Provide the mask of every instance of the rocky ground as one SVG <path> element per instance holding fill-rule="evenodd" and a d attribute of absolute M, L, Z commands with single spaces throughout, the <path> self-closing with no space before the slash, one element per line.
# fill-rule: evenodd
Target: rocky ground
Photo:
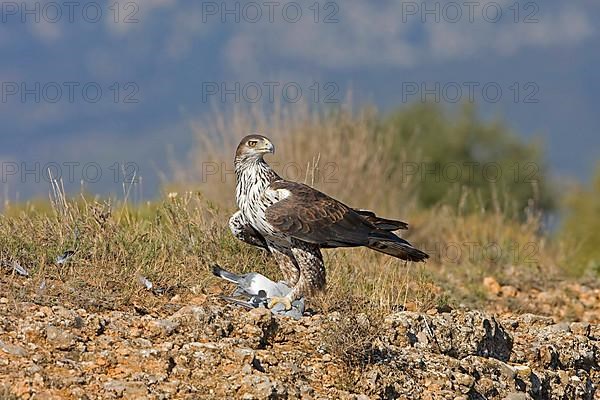
<path fill-rule="evenodd" d="M 600 290 L 580 286 L 542 295 L 548 316 L 508 312 L 507 305 L 517 301 L 541 303 L 540 292 L 520 293 L 487 280 L 491 300 L 488 312 L 464 309 L 433 309 L 423 313 L 403 311 L 375 318 L 367 314 L 350 314 L 338 311 L 304 317 L 299 321 L 274 316 L 265 309 L 246 311 L 223 303 L 214 296 L 199 295 L 183 300 L 177 296 L 152 309 L 137 307 L 116 311 L 97 311 L 16 301 L 0 296 L 0 398 L 46 399 L 59 398 L 95 399 L 100 398 L 209 398 L 275 399 L 284 398 L 330 399 L 406 398 L 413 399 L 595 399 L 600 382 Z M 570 302 L 565 302 L 560 293 L 569 293 Z M 568 322 L 569 316 L 580 322 Z"/>

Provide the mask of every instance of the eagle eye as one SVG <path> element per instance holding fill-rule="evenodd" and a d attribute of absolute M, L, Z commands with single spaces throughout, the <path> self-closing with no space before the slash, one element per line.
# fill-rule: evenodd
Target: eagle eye
<path fill-rule="evenodd" d="M 256 146 L 258 142 L 257 140 L 251 140 L 249 141 L 248 142 L 248 146 L 252 148 Z"/>

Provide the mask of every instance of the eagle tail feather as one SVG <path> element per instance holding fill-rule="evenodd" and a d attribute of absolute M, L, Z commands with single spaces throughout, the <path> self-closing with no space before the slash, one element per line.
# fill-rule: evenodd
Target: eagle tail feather
<path fill-rule="evenodd" d="M 429 258 L 429 255 L 422 251 L 414 247 L 407 241 L 399 237 L 388 232 L 373 232 L 369 237 L 368 247 L 379 252 L 390 255 L 403 260 L 422 262 Z"/>
<path fill-rule="evenodd" d="M 386 231 L 407 230 L 408 228 L 408 224 L 404 223 L 405 222 L 376 217 L 378 218 L 374 220 L 366 219 L 379 229 L 386 230 Z"/>
<path fill-rule="evenodd" d="M 354 209 L 360 215 L 366 220 L 377 228 L 382 230 L 389 231 L 404 230 L 408 229 L 408 224 L 402 221 L 390 219 L 383 218 L 378 216 L 373 212 L 368 210 Z"/>

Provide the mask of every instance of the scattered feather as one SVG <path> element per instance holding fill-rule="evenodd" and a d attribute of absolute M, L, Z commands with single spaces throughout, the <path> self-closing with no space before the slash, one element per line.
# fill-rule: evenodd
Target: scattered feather
<path fill-rule="evenodd" d="M 15 271 L 18 275 L 26 277 L 30 275 L 29 274 L 28 271 L 17 262 L 15 261 L 13 261 L 12 268 L 13 266 L 13 271 Z"/>
<path fill-rule="evenodd" d="M 148 279 L 145 277 L 140 275 L 139 277 L 138 275 L 138 282 L 148 290 L 152 290 L 154 286 L 152 282 Z"/>
<path fill-rule="evenodd" d="M 8 269 L 12 273 L 16 273 L 16 274 L 21 276 L 28 277 L 29 275 L 28 271 L 23 267 L 16 261 L 13 261 L 12 263 L 5 261 L 0 261 L 0 267 L 4 267 Z"/>
<path fill-rule="evenodd" d="M 57 265 L 63 265 L 73 256 L 75 252 L 70 250 L 63 253 L 63 254 L 57 257 L 56 262 Z"/>
<path fill-rule="evenodd" d="M 161 296 L 166 294 L 172 292 L 172 288 L 158 287 L 152 290 L 152 292 L 154 295 Z"/>
<path fill-rule="evenodd" d="M 146 290 L 151 291 L 154 295 L 158 296 L 162 296 L 166 294 L 170 294 L 174 293 L 175 289 L 174 287 L 161 287 L 155 286 L 155 284 L 146 277 L 138 274 L 137 279 L 138 283 L 143 286 Z"/>
<path fill-rule="evenodd" d="M 39 296 L 41 296 L 45 294 L 47 285 L 45 279 L 43 279 L 40 283 L 36 291 L 36 295 Z"/>

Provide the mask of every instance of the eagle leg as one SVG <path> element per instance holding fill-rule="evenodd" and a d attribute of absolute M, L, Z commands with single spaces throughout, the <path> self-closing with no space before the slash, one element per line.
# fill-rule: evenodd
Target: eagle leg
<path fill-rule="evenodd" d="M 292 309 L 292 303 L 291 299 L 287 296 L 282 296 L 284 297 L 273 297 L 269 299 L 268 305 L 267 305 L 269 309 L 271 309 L 275 307 L 275 305 L 280 304 L 284 305 L 285 309 L 285 311 L 288 311 Z"/>
<path fill-rule="evenodd" d="M 292 252 L 300 270 L 300 276 L 291 293 L 287 294 L 294 300 L 307 295 L 311 295 L 324 289 L 326 282 L 326 273 L 322 255 L 318 245 L 308 243 L 296 240 L 292 240 Z"/>
<path fill-rule="evenodd" d="M 282 273 L 284 280 L 290 287 L 294 287 L 298 282 L 300 278 L 300 268 L 294 256 L 292 251 L 284 246 L 270 243 L 269 248 L 275 259 Z"/>

